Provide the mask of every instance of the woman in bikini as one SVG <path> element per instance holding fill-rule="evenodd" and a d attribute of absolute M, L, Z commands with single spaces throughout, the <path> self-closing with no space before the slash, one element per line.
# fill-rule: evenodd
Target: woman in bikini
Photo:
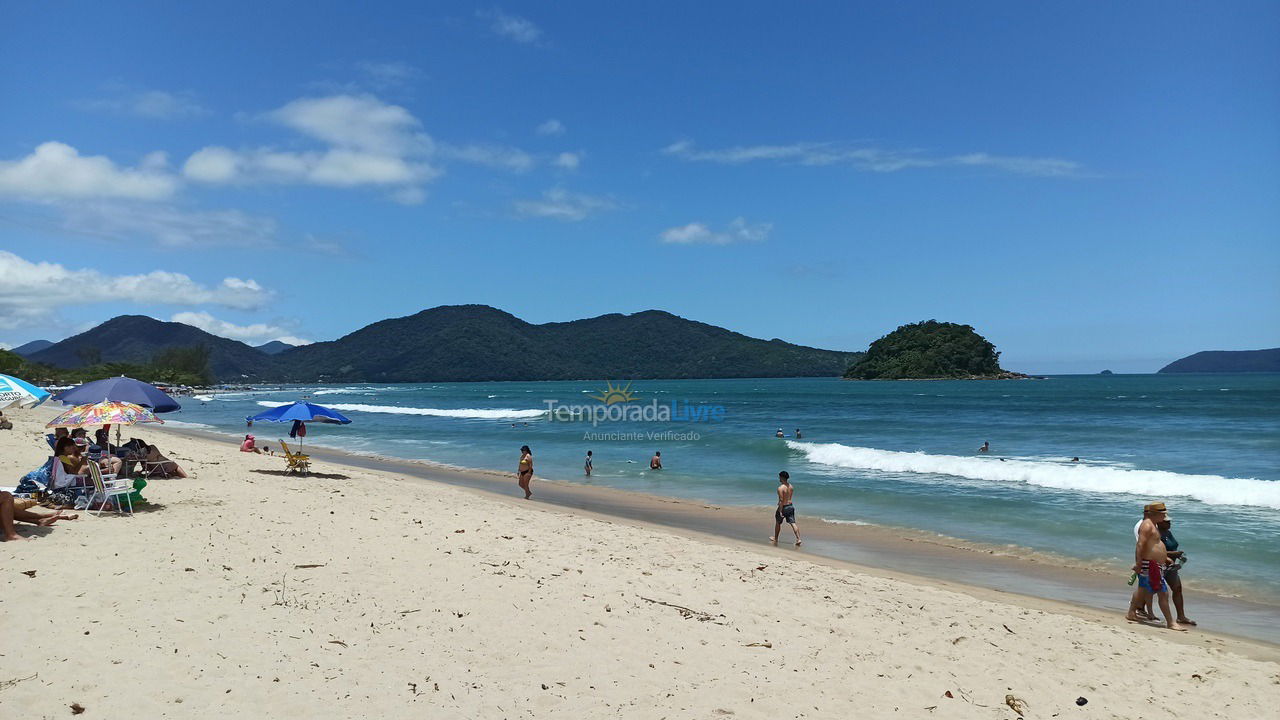
<path fill-rule="evenodd" d="M 533 460 L 531 451 L 528 445 L 521 446 L 521 455 L 518 466 L 518 484 L 525 494 L 525 499 L 529 499 L 532 494 L 530 488 L 530 484 L 533 474 Z"/>

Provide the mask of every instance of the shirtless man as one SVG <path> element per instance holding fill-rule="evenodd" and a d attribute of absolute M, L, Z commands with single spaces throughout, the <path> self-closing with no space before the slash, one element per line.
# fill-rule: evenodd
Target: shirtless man
<path fill-rule="evenodd" d="M 773 544 L 777 544 L 782 524 L 784 520 L 791 526 L 796 538 L 795 545 L 799 547 L 802 543 L 795 520 L 795 511 L 792 503 L 794 491 L 794 487 L 789 483 L 789 473 L 782 470 L 779 474 L 779 485 L 777 489 L 778 504 L 775 513 L 775 528 L 770 540 Z"/>
<path fill-rule="evenodd" d="M 656 451 L 650 462 L 650 470 L 662 470 L 663 466 L 660 451 Z"/>
<path fill-rule="evenodd" d="M 1168 553 L 1160 535 L 1157 523 L 1164 521 L 1167 516 L 1166 506 L 1162 501 L 1145 505 L 1143 519 L 1138 528 L 1138 537 L 1135 547 L 1135 559 L 1134 572 L 1139 573 L 1139 587 L 1133 595 L 1126 617 L 1130 621 L 1139 622 L 1138 610 L 1143 608 L 1152 595 L 1156 595 L 1168 629 L 1182 631 L 1187 629 L 1175 621 L 1170 609 L 1168 586 L 1164 577 L 1164 568 L 1168 560 Z"/>

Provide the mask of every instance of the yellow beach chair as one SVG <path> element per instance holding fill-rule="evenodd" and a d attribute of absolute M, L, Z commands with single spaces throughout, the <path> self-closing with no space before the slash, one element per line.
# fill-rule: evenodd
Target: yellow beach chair
<path fill-rule="evenodd" d="M 281 439 L 280 444 L 285 453 L 287 460 L 287 471 L 292 472 L 309 473 L 309 456 L 301 453 L 295 453 L 290 450 L 285 442 Z"/>

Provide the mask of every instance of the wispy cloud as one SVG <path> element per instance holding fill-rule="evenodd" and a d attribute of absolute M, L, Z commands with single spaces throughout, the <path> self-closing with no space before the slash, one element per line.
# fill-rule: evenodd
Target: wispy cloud
<path fill-rule="evenodd" d="M 356 66 L 365 76 L 371 85 L 380 89 L 392 88 L 410 84 L 418 80 L 423 76 L 423 72 L 417 67 L 403 61 L 392 61 L 380 62 L 369 60 L 357 62 Z"/>
<path fill-rule="evenodd" d="M 543 34 L 541 28 L 528 19 L 506 13 L 499 9 L 495 9 L 491 11 L 481 11 L 477 13 L 480 18 L 491 21 L 490 28 L 495 34 L 523 44 L 533 44 L 538 42 Z"/>
<path fill-rule="evenodd" d="M 773 228 L 772 223 L 749 223 L 742 217 L 737 217 L 721 230 L 716 230 L 703 222 L 695 222 L 666 229 L 659 234 L 660 241 L 669 244 L 700 244 L 723 245 L 750 242 L 761 242 L 767 239 Z"/>
<path fill-rule="evenodd" d="M 533 200 L 520 200 L 515 202 L 515 209 L 518 215 L 528 217 L 547 218 L 570 222 L 581 221 L 592 215 L 617 208 L 617 204 L 611 198 L 576 193 L 558 187 L 545 191 L 541 199 Z"/>
<path fill-rule="evenodd" d="M 579 166 L 585 153 L 579 152 L 563 152 L 558 154 L 553 158 L 552 163 L 554 166 L 565 170 L 576 170 Z"/>
<path fill-rule="evenodd" d="M 198 328 L 215 335 L 255 345 L 275 340 L 296 346 L 311 344 L 312 340 L 301 338 L 291 334 L 288 330 L 279 326 L 265 323 L 255 323 L 247 325 L 239 325 L 217 318 L 206 312 L 194 312 L 188 311 L 174 314 L 170 321 L 186 324 Z"/>
<path fill-rule="evenodd" d="M 984 167 L 1015 174 L 1044 177 L 1068 177 L 1081 175 L 1082 167 L 1079 162 L 1051 157 L 1009 156 L 980 152 L 955 155 L 933 155 L 913 150 L 897 150 L 837 143 L 804 142 L 781 145 L 756 145 L 707 150 L 697 148 L 691 140 L 681 140 L 661 149 L 664 154 L 691 161 L 734 165 L 765 161 L 811 166 L 848 165 L 864 171 L 888 173 L 917 168 L 962 167 Z"/>
<path fill-rule="evenodd" d="M 469 144 L 465 145 L 441 145 L 440 156 L 445 159 L 464 162 L 519 173 L 526 172 L 533 168 L 537 161 L 532 155 L 518 148 L 487 144 Z"/>
<path fill-rule="evenodd" d="M 273 218 L 247 213 L 236 209 L 218 210 L 188 210 L 169 204 L 106 202 L 65 203 L 63 227 L 73 232 L 116 240 L 142 239 L 167 247 L 213 247 L 217 246 L 270 247 L 276 245 L 277 223 Z"/>
<path fill-rule="evenodd" d="M 15 328 L 49 321 L 58 307 L 97 304 L 107 302 L 132 302 L 141 305 L 213 305 L 242 310 L 256 310 L 268 302 L 273 294 L 253 280 L 228 277 L 212 286 L 199 283 L 182 273 L 159 271 L 130 275 L 111 275 L 92 269 L 73 269 L 57 263 L 29 261 L 15 254 L 0 250 L 0 328 Z M 50 291 L 73 288 L 74 292 Z"/>
<path fill-rule="evenodd" d="M 198 102 L 194 93 L 136 89 L 118 83 L 107 86 L 105 96 L 73 102 L 73 106 L 87 111 L 154 119 L 173 119 L 202 116 L 208 114 L 208 110 Z"/>
<path fill-rule="evenodd" d="M 144 158 L 137 167 L 121 167 L 105 156 L 81 156 L 75 147 L 59 142 L 51 141 L 40 144 L 31 154 L 16 160 L 0 160 L 0 195 L 39 201 L 62 199 L 101 198 L 162 199 L 171 196 L 179 187 L 180 181 L 165 169 L 166 163 L 163 153 L 154 153 Z"/>
<path fill-rule="evenodd" d="M 545 121 L 537 126 L 535 130 L 538 135 L 547 136 L 557 136 L 566 133 L 566 128 L 562 122 L 557 119 L 552 118 Z"/>

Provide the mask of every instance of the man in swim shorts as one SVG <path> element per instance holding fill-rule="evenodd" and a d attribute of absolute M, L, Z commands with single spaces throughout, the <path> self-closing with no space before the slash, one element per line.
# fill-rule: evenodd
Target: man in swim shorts
<path fill-rule="evenodd" d="M 1126 619 L 1135 622 L 1140 621 L 1137 613 L 1153 595 L 1157 598 L 1168 628 L 1184 632 L 1186 628 L 1176 622 L 1170 610 L 1168 587 L 1164 575 L 1164 569 L 1168 561 L 1168 552 L 1161 538 L 1157 524 L 1167 519 L 1167 510 L 1163 501 L 1144 505 L 1144 516 L 1138 527 L 1138 536 L 1135 548 L 1135 563 L 1133 570 L 1138 574 L 1139 586 L 1132 596 Z"/>
<path fill-rule="evenodd" d="M 795 545 L 799 547 L 802 543 L 795 518 L 795 510 L 792 503 L 794 491 L 794 487 L 789 483 L 789 473 L 782 470 L 779 474 L 779 485 L 777 489 L 778 504 L 775 513 L 775 530 L 769 541 L 776 545 L 780 534 L 781 526 L 784 521 L 789 524 L 795 535 L 796 540 Z"/>

